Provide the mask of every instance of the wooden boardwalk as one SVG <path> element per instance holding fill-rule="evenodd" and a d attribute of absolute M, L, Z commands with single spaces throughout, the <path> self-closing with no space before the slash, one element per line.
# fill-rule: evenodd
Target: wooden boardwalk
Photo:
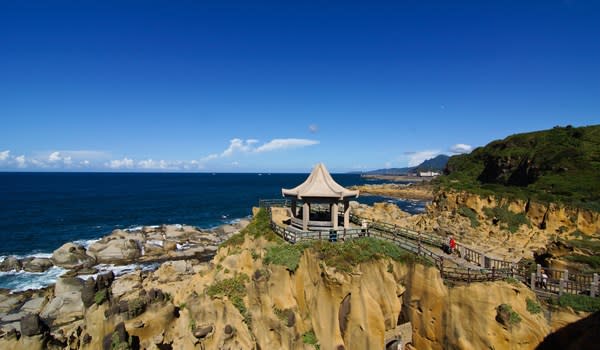
<path fill-rule="evenodd" d="M 542 298 L 549 295 L 576 294 L 583 294 L 593 296 L 599 296 L 598 274 L 578 274 L 570 273 L 566 270 L 544 269 L 548 277 L 545 286 L 542 280 L 542 269 L 540 265 L 531 265 L 527 266 L 518 261 L 510 261 L 487 255 L 473 247 L 457 242 L 456 254 L 446 254 L 441 249 L 447 240 L 433 234 L 419 232 L 395 225 L 383 222 L 370 220 L 354 215 L 350 219 L 354 224 L 361 225 L 366 221 L 367 227 L 347 229 L 339 228 L 335 230 L 331 229 L 320 231 L 303 231 L 291 226 L 283 226 L 273 221 L 271 207 L 289 207 L 288 200 L 260 200 L 259 206 L 267 209 L 271 218 L 271 227 L 282 238 L 291 243 L 307 240 L 327 240 L 333 242 L 344 241 L 364 237 L 373 237 L 391 242 L 406 250 L 431 262 L 439 269 L 442 278 L 449 281 L 469 283 L 501 280 L 509 278 L 519 280 L 525 283 Z"/>

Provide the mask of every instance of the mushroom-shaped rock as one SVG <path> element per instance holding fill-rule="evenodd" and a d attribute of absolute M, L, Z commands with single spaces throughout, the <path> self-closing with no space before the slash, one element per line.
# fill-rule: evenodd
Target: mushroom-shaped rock
<path fill-rule="evenodd" d="M 89 266 L 95 264 L 95 259 L 91 256 L 87 255 L 84 247 L 73 243 L 66 243 L 59 248 L 53 252 L 51 259 L 54 264 L 61 267 L 69 269 L 78 268 L 84 266 Z"/>
<path fill-rule="evenodd" d="M 53 264 L 51 260 L 47 258 L 33 258 L 23 264 L 23 269 L 28 272 L 43 272 L 49 269 L 53 266 Z"/>

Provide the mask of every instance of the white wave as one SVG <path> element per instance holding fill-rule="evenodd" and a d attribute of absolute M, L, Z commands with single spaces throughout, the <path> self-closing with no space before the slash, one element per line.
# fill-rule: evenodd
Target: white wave
<path fill-rule="evenodd" d="M 134 264 L 122 265 L 118 266 L 113 264 L 101 264 L 94 266 L 98 270 L 95 274 L 81 275 L 77 276 L 85 280 L 91 277 L 95 278 L 100 274 L 112 271 L 116 277 L 118 277 L 136 270 L 139 268 L 143 271 L 153 271 L 157 269 L 160 263 L 147 263 L 145 264 Z"/>
<path fill-rule="evenodd" d="M 87 240 L 77 240 L 73 241 L 73 243 L 84 247 L 86 250 L 94 243 L 99 241 L 101 239 L 89 239 Z"/>
<path fill-rule="evenodd" d="M 57 279 L 68 270 L 55 266 L 44 272 L 38 273 L 19 271 L 0 272 L 0 287 L 9 289 L 14 292 L 24 291 L 30 289 L 40 289 L 46 287 L 55 283 Z"/>

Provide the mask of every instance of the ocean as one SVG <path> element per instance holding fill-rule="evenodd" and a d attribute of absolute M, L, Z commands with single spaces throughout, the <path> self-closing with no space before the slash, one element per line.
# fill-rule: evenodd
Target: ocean
<path fill-rule="evenodd" d="M 295 174 L 157 173 L 0 173 L 0 261 L 9 255 L 26 256 L 48 256 L 64 243 L 75 241 L 86 245 L 118 228 L 131 228 L 147 225 L 174 224 L 186 224 L 204 228 L 210 228 L 249 216 L 252 207 L 258 204 L 259 199 L 281 198 L 281 187 L 291 188 L 304 181 L 308 174 Z M 39 288 L 53 282 L 63 270 L 55 268 L 47 272 L 38 274 L 23 272 L 0 272 L 0 287 L 18 291 L 27 288 Z M 359 202 L 369 204 L 380 201 L 394 202 L 402 209 L 410 213 L 424 212 L 424 202 L 389 199 L 377 196 L 359 196 Z M 382 182 L 362 178 L 357 174 L 333 174 L 334 179 L 343 186 Z"/>

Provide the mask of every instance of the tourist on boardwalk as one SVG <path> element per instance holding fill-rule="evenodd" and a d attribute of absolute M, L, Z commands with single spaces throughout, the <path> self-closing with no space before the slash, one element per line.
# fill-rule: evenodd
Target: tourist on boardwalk
<path fill-rule="evenodd" d="M 541 270 L 541 284 L 544 289 L 547 289 L 547 286 L 548 276 L 545 271 L 546 270 Z"/>
<path fill-rule="evenodd" d="M 449 243 L 449 245 L 451 252 L 454 252 L 456 248 L 456 242 L 452 236 L 450 236 Z"/>

